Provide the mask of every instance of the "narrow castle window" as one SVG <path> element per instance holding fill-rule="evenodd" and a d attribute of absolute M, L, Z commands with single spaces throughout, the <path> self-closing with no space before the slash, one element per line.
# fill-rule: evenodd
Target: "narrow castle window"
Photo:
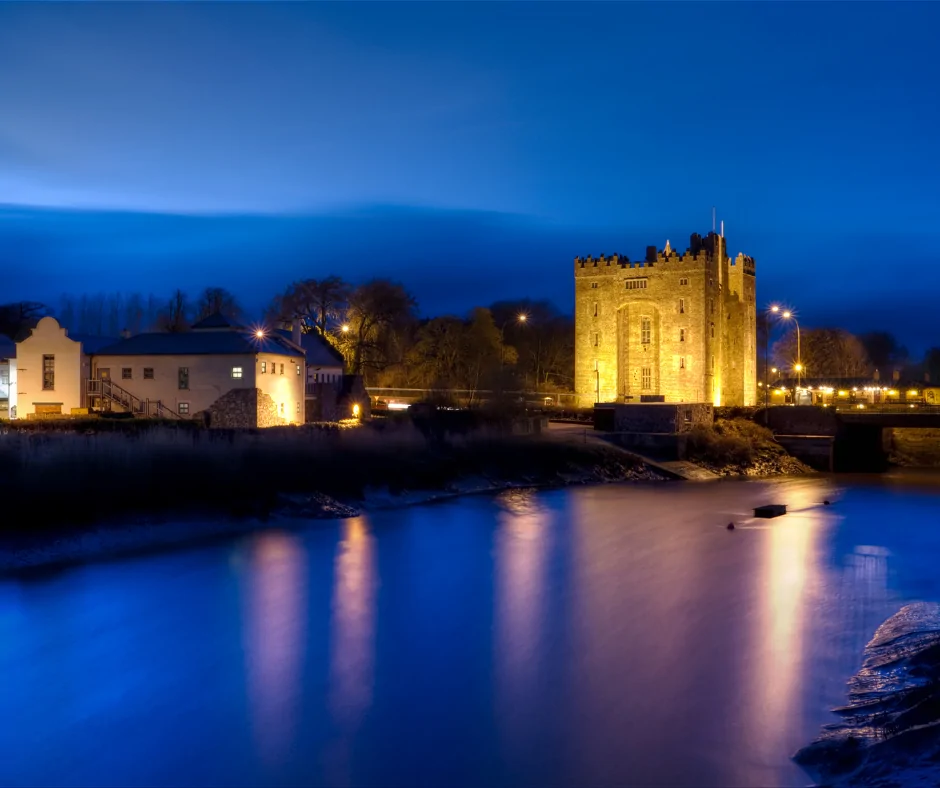
<path fill-rule="evenodd" d="M 647 317 L 641 318 L 641 344 L 651 344 L 651 319 Z"/>
<path fill-rule="evenodd" d="M 680 278 L 679 282 L 680 286 L 686 286 L 690 283 L 689 282 L 688 278 Z"/>
<path fill-rule="evenodd" d="M 681 369 L 685 369 L 686 367 L 685 361 L 685 357 L 679 357 L 679 368 Z"/>
<path fill-rule="evenodd" d="M 710 323 L 711 334 L 711 338 L 715 338 L 715 328 L 714 323 Z"/>
<path fill-rule="evenodd" d="M 685 342 L 686 336 L 686 329 L 682 328 L 681 327 L 679 334 L 679 341 L 681 342 Z"/>
<path fill-rule="evenodd" d="M 714 298 L 710 299 L 709 298 L 710 307 L 710 311 L 713 316 L 715 312 Z"/>
<path fill-rule="evenodd" d="M 650 390 L 652 386 L 652 369 L 649 367 L 643 367 L 642 370 L 642 375 L 641 388 L 644 390 Z"/>
<path fill-rule="evenodd" d="M 711 367 L 714 372 L 715 366 L 715 357 L 713 354 L 711 357 Z"/>
<path fill-rule="evenodd" d="M 596 301 L 594 304 L 594 309 L 593 316 L 596 317 L 598 316 L 598 304 Z"/>
<path fill-rule="evenodd" d="M 598 283 L 596 282 L 592 282 L 591 284 L 591 288 L 594 289 L 595 289 L 598 287 Z"/>
<path fill-rule="evenodd" d="M 685 299 L 680 297 L 679 302 L 679 313 L 681 314 L 685 313 Z"/>
<path fill-rule="evenodd" d="M 595 339 L 594 343 L 595 347 L 599 346 L 599 333 L 595 333 Z"/>

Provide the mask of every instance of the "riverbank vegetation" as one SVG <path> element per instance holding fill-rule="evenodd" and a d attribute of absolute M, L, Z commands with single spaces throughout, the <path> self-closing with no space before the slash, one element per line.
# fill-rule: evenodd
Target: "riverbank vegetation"
<path fill-rule="evenodd" d="M 745 418 L 724 419 L 719 417 L 712 425 L 695 425 L 688 439 L 686 459 L 702 466 L 720 475 L 745 475 L 752 476 L 793 475 L 811 472 L 810 468 L 792 456 L 774 440 L 773 435 L 769 430 Z"/>
<path fill-rule="evenodd" d="M 9 430 L 0 437 L 0 493 L 17 514 L 3 519 L 0 529 L 15 533 L 68 525 L 178 516 L 264 517 L 276 512 L 285 495 L 320 493 L 348 502 L 365 500 L 372 490 L 401 495 L 408 492 L 456 490 L 474 480 L 478 489 L 516 484 L 543 485 L 656 477 L 644 465 L 618 449 L 592 443 L 565 442 L 538 435 L 512 435 L 503 429 L 425 430 L 406 423 L 386 425 L 382 430 L 366 427 L 343 429 L 341 425 L 246 432 L 223 432 L 156 427 L 127 432 L 89 431 Z"/>

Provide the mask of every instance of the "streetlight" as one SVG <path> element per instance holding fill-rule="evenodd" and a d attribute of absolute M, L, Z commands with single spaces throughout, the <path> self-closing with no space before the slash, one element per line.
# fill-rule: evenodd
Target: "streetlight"
<path fill-rule="evenodd" d="M 767 423 L 768 415 L 767 409 L 769 406 L 769 385 L 767 379 L 767 369 L 769 362 L 769 354 L 770 322 L 770 314 L 778 314 L 780 310 L 780 306 L 775 304 L 770 307 L 765 317 L 765 409 L 765 424 Z"/>
<path fill-rule="evenodd" d="M 341 331 L 344 333 L 348 333 L 350 330 L 350 326 L 347 324 L 343 324 L 341 327 Z"/>
<path fill-rule="evenodd" d="M 536 330 L 537 349 L 536 356 L 536 391 L 539 391 L 540 381 L 541 344 L 541 334 Z M 526 324 L 529 318 L 529 316 L 525 313 L 520 313 L 517 318 L 520 324 Z"/>
<path fill-rule="evenodd" d="M 790 310 L 782 311 L 781 317 L 785 320 L 792 320 L 796 328 L 797 344 L 797 362 L 794 367 L 797 374 L 797 399 L 799 390 L 803 368 L 801 357 L 800 328 L 797 319 Z"/>

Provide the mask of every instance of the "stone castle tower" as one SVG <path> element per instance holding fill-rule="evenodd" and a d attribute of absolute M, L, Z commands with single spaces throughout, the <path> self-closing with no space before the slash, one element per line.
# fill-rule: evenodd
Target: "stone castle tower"
<path fill-rule="evenodd" d="M 716 405 L 756 405 L 756 278 L 754 259 L 740 253 L 733 259 L 727 256 L 724 236 L 711 232 L 705 238 L 693 233 L 686 253 L 678 254 L 667 242 L 663 250 L 648 246 L 645 259 L 637 263 L 622 255 L 575 258 L 575 388 L 580 406 L 590 406 L 597 402 L 704 402 Z"/>

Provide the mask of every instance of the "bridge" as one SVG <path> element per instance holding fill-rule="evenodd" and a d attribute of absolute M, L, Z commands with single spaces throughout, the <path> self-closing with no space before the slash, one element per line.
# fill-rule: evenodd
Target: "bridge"
<path fill-rule="evenodd" d="M 755 422 L 768 426 L 775 434 L 776 439 L 792 453 L 809 464 L 822 470 L 839 471 L 881 471 L 887 467 L 890 441 L 886 441 L 886 430 L 911 429 L 940 431 L 940 407 L 921 405 L 895 405 L 855 407 L 792 406 L 783 405 L 770 407 L 755 415 Z M 940 445 L 940 434 L 934 439 Z"/>

